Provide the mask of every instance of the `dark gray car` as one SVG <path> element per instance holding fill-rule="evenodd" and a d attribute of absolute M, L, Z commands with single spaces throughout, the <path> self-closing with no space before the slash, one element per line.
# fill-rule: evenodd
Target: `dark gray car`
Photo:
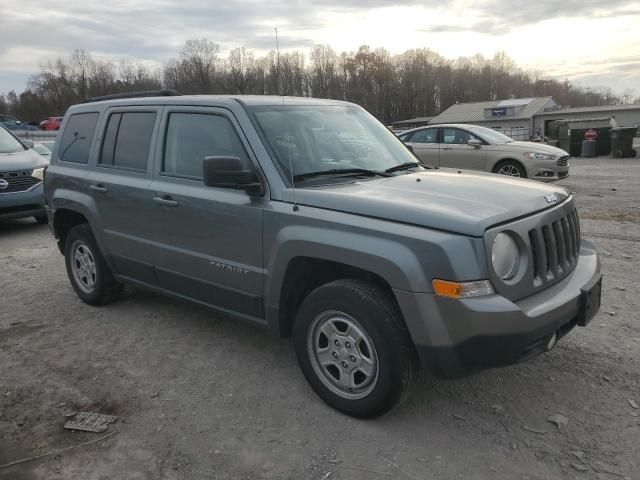
<path fill-rule="evenodd" d="M 408 394 L 421 365 L 439 376 L 458 377 L 484 369 L 526 360 L 548 350 L 576 325 L 587 325 L 600 305 L 600 262 L 594 246 L 581 238 L 574 197 L 565 188 L 489 174 L 425 168 L 399 140 L 362 108 L 345 102 L 297 98 L 234 96 L 157 96 L 97 101 L 74 106 L 68 112 L 46 176 L 45 189 L 51 226 L 65 259 L 70 281 L 80 299 L 97 305 L 114 299 L 127 282 L 206 306 L 216 312 L 259 325 L 280 336 L 292 336 L 299 363 L 312 388 L 331 406 L 356 417 L 372 417 L 388 411 Z"/>
<path fill-rule="evenodd" d="M 49 162 L 34 151 L 24 142 L 0 125 L 0 221 L 17 218 L 34 217 L 38 223 L 48 223 L 44 205 L 43 179 L 44 171 Z"/>

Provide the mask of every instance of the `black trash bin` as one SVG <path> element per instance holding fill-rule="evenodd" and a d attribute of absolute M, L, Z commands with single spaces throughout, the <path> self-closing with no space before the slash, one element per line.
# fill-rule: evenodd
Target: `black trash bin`
<path fill-rule="evenodd" d="M 610 129 L 611 145 L 611 158 L 618 158 L 635 157 L 636 153 L 633 147 L 633 139 L 636 133 L 637 129 L 636 127 L 615 127 Z"/>

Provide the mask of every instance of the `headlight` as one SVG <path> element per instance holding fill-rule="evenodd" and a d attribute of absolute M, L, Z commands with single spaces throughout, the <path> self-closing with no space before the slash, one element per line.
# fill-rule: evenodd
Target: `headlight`
<path fill-rule="evenodd" d="M 533 152 L 528 152 L 524 154 L 525 159 L 534 160 L 555 160 L 557 156 L 550 154 L 539 153 Z"/>
<path fill-rule="evenodd" d="M 38 169 L 34 169 L 31 175 L 31 176 L 40 180 L 41 181 L 43 181 L 45 168 L 36 168 Z"/>
<path fill-rule="evenodd" d="M 503 280 L 510 280 L 516 273 L 519 266 L 519 253 L 517 245 L 514 239 L 508 233 L 499 233 L 494 240 L 492 250 L 492 263 L 495 273 Z"/>

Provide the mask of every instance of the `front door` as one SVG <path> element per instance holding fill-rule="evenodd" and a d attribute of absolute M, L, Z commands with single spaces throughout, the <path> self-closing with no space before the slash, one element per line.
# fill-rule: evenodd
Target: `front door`
<path fill-rule="evenodd" d="M 166 107 L 163 114 L 158 154 L 150 194 L 154 209 L 149 221 L 156 241 L 156 273 L 160 286 L 170 291 L 215 307 L 223 311 L 232 311 L 254 321 L 264 321 L 262 291 L 263 261 L 262 244 L 262 220 L 266 197 L 250 195 L 242 190 L 206 187 L 203 182 L 203 161 L 205 156 L 226 156 L 239 157 L 250 168 L 256 168 L 248 153 L 247 145 L 233 116 L 224 109 L 193 107 Z"/>
<path fill-rule="evenodd" d="M 485 166 L 486 152 L 486 146 L 480 138 L 465 130 L 458 128 L 446 127 L 442 129 L 442 136 L 440 146 L 440 166 L 446 168 L 455 168 L 473 170 L 484 170 Z M 469 139 L 477 139 L 482 145 L 468 145 Z"/>

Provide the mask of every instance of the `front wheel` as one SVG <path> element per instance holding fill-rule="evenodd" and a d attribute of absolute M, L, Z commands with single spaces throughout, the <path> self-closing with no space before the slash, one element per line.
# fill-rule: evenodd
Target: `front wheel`
<path fill-rule="evenodd" d="M 383 414 L 407 397 L 416 379 L 418 370 L 418 359 L 401 314 L 389 293 L 375 285 L 357 280 L 339 280 L 319 287 L 306 297 L 296 315 L 293 337 L 297 357 L 305 377 L 317 394 L 330 406 L 346 414 L 360 418 L 372 418 Z"/>
<path fill-rule="evenodd" d="M 502 175 L 514 177 L 519 178 L 527 178 L 526 170 L 524 168 L 519 162 L 512 160 L 507 160 L 499 163 L 494 169 L 494 173 Z"/>

